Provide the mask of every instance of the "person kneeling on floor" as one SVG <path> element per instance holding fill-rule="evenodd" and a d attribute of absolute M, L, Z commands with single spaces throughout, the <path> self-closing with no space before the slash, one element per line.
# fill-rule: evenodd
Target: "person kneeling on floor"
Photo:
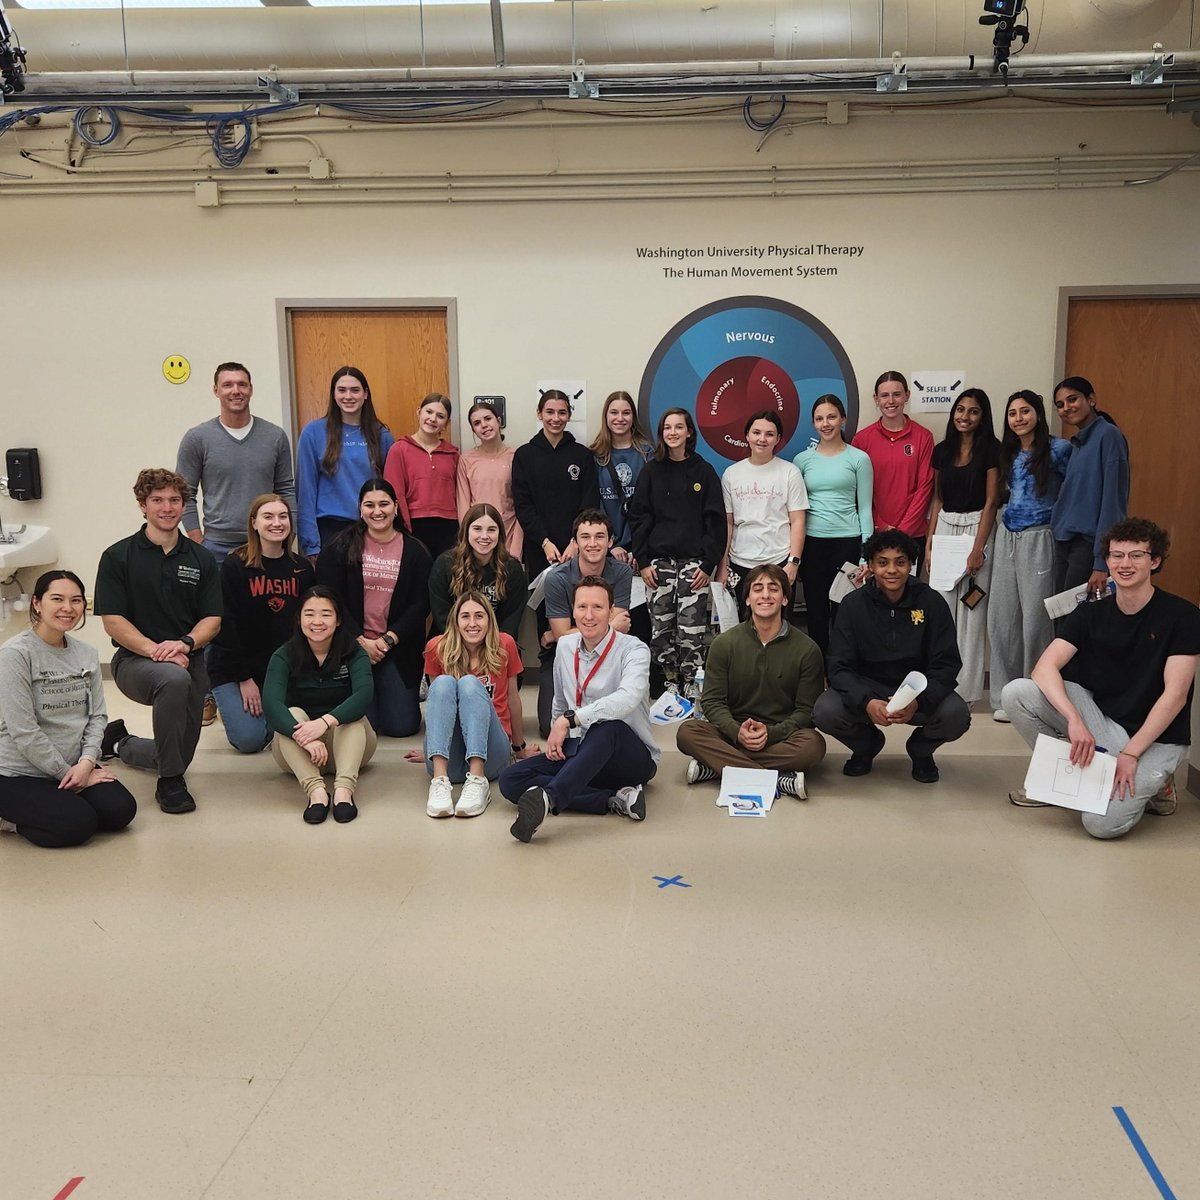
<path fill-rule="evenodd" d="M 687 720 L 677 727 L 677 746 L 689 759 L 686 778 L 689 784 L 715 779 L 726 766 L 780 771 L 779 791 L 802 800 L 806 797 L 803 772 L 817 764 L 827 751 L 823 737 L 813 727 L 813 706 L 823 687 L 824 669 L 820 650 L 808 636 L 783 619 L 783 607 L 789 592 L 786 575 L 778 565 L 768 564 L 751 568 L 746 577 L 746 595 L 750 615 L 746 621 L 714 639 L 707 660 L 701 706 L 706 720 Z"/>
<path fill-rule="evenodd" d="M 1029 679 L 1015 679 L 1005 686 L 1001 701 L 1015 728 L 1032 749 L 1039 732 L 1071 741 L 1071 762 L 1086 768 L 1099 748 L 1117 755 L 1114 783 L 1107 814 L 1083 813 L 1083 827 L 1095 838 L 1112 839 L 1127 833 L 1147 811 L 1164 816 L 1175 810 L 1174 794 L 1158 796 L 1186 756 L 1190 739 L 1190 710 L 1200 649 L 1200 609 L 1183 598 L 1154 587 L 1150 577 L 1160 569 L 1170 548 L 1167 532 L 1149 520 L 1132 518 L 1114 524 L 1102 539 L 1102 550 L 1117 591 L 1095 602 L 1080 604 L 1062 620 L 1056 637 L 1038 660 Z M 1020 807 L 1042 807 L 1018 790 L 1009 798 Z"/>
<path fill-rule="evenodd" d="M 611 811 L 638 821 L 645 819 L 644 785 L 655 775 L 660 755 L 649 720 L 649 649 L 640 640 L 610 627 L 613 610 L 613 588 L 604 578 L 586 575 L 574 586 L 572 606 L 575 629 L 558 640 L 554 665 L 553 717 L 545 752 L 506 767 L 499 776 L 500 792 L 517 806 L 518 815 L 510 830 L 516 839 L 528 843 L 547 816 L 569 810 L 601 814 Z"/>
<path fill-rule="evenodd" d="M 933 756 L 940 744 L 960 738 L 970 726 L 970 709 L 954 691 L 961 666 L 953 620 L 944 598 L 909 572 L 919 550 L 914 540 L 896 529 L 878 532 L 862 547 L 869 574 L 865 584 L 841 603 L 834 627 L 827 666 L 830 685 L 814 706 L 815 727 L 844 743 L 852 753 L 842 770 L 846 776 L 866 776 L 885 743 L 884 728 L 906 723 L 916 727 L 906 743 L 915 781 L 935 783 L 940 775 Z M 900 710 L 890 714 L 886 705 L 908 674 L 916 670 L 928 679 L 924 691 Z"/>

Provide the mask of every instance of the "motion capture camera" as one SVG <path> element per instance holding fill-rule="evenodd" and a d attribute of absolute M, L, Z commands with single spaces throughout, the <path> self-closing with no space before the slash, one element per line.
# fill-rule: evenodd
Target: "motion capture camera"
<path fill-rule="evenodd" d="M 1023 47 L 1029 43 L 1029 25 L 1017 24 L 1017 19 L 1025 9 L 1025 0 L 984 0 L 984 14 L 979 19 L 980 25 L 995 26 L 993 41 L 994 59 L 993 70 L 1007 76 L 1009 65 L 1009 60 L 1014 40 L 1019 37 Z"/>
<path fill-rule="evenodd" d="M 24 79 L 26 58 L 26 52 L 15 40 L 13 32 L 7 21 L 2 4 L 0 4 L 0 94 L 7 96 L 23 91 L 25 87 Z"/>

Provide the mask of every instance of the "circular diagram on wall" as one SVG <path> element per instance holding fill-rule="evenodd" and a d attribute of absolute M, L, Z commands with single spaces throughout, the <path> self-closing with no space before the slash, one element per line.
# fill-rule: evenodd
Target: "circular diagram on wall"
<path fill-rule="evenodd" d="M 720 472 L 749 453 L 743 434 L 746 419 L 756 411 L 777 411 L 785 433 L 777 454 L 788 460 L 817 442 L 810 418 L 812 404 L 820 395 L 831 393 L 843 399 L 847 413 L 847 441 L 859 425 L 858 388 L 847 354 L 834 334 L 813 315 L 795 305 L 769 297 L 739 296 L 704 305 L 676 324 L 657 346 L 644 372 L 639 393 L 639 415 L 648 432 L 655 433 L 662 414 L 670 407 L 683 407 L 693 414 L 697 429 L 697 450 Z"/>

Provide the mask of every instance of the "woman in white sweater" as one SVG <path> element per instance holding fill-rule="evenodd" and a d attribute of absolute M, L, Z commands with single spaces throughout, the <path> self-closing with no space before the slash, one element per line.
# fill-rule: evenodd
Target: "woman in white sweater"
<path fill-rule="evenodd" d="M 107 719 L 98 655 L 93 647 L 68 635 L 85 620 L 86 603 L 82 581 L 71 571 L 57 570 L 45 573 L 36 582 L 31 600 L 32 629 L 16 636 L 0 647 L 0 827 L 42 847 L 76 846 L 86 842 L 95 832 L 123 830 L 135 816 L 137 802 L 126 788 L 100 763 L 102 739 Z"/>

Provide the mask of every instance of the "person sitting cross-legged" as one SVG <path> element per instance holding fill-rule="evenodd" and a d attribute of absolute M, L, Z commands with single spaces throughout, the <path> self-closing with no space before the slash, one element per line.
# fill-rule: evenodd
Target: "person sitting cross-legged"
<path fill-rule="evenodd" d="M 1085 768 L 1101 748 L 1117 756 L 1116 773 L 1106 814 L 1083 813 L 1083 828 L 1094 837 L 1111 840 L 1129 832 L 1147 810 L 1159 816 L 1174 812 L 1174 794 L 1162 794 L 1187 753 L 1190 736 L 1190 710 L 1200 652 L 1200 609 L 1187 600 L 1154 586 L 1151 579 L 1170 552 L 1167 532 L 1147 519 L 1131 518 L 1113 524 L 1101 540 L 1105 564 L 1116 586 L 1115 594 L 1078 606 L 1061 620 L 1057 635 L 1040 657 L 1029 679 L 1012 679 L 1003 690 L 1001 703 L 1017 731 L 1032 749 L 1039 733 L 1070 740 L 1070 762 Z M 1041 807 L 1019 790 L 1009 796 L 1020 807 Z"/>
<path fill-rule="evenodd" d="M 813 727 L 812 708 L 823 687 L 824 671 L 822 657 L 814 641 L 783 619 L 783 608 L 788 592 L 787 578 L 780 566 L 769 564 L 753 567 L 746 576 L 746 595 L 750 616 L 745 622 L 715 638 L 708 654 L 701 706 L 706 720 L 687 720 L 677 727 L 677 746 L 690 760 L 687 769 L 688 784 L 715 779 L 726 766 L 779 770 L 778 790 L 802 800 L 806 797 L 803 773 L 825 757 L 825 740 Z"/>
<path fill-rule="evenodd" d="M 970 726 L 970 708 L 954 693 L 961 664 L 953 621 L 944 598 L 909 572 L 919 548 L 908 535 L 891 528 L 874 534 L 862 548 L 869 575 L 863 587 L 843 600 L 834 625 L 827 668 L 830 685 L 814 706 L 815 727 L 847 745 L 852 755 L 842 768 L 846 776 L 865 776 L 885 743 L 884 728 L 906 723 L 916 727 L 905 745 L 912 764 L 912 778 L 921 783 L 935 783 L 940 776 L 933 754 L 942 743 L 960 738 Z M 887 703 L 911 671 L 921 672 L 928 680 L 924 691 L 900 710 L 889 714 Z"/>
<path fill-rule="evenodd" d="M 585 576 L 574 586 L 573 611 L 575 630 L 558 639 L 554 667 L 553 717 L 545 752 L 512 764 L 500 772 L 500 792 L 518 807 L 518 815 L 510 830 L 515 838 L 528 844 L 547 816 L 569 810 L 603 814 L 610 811 L 640 822 L 646 815 L 643 787 L 654 777 L 661 754 L 649 722 L 649 649 L 643 642 L 612 627 L 613 593 L 610 583 L 597 576 Z"/>

